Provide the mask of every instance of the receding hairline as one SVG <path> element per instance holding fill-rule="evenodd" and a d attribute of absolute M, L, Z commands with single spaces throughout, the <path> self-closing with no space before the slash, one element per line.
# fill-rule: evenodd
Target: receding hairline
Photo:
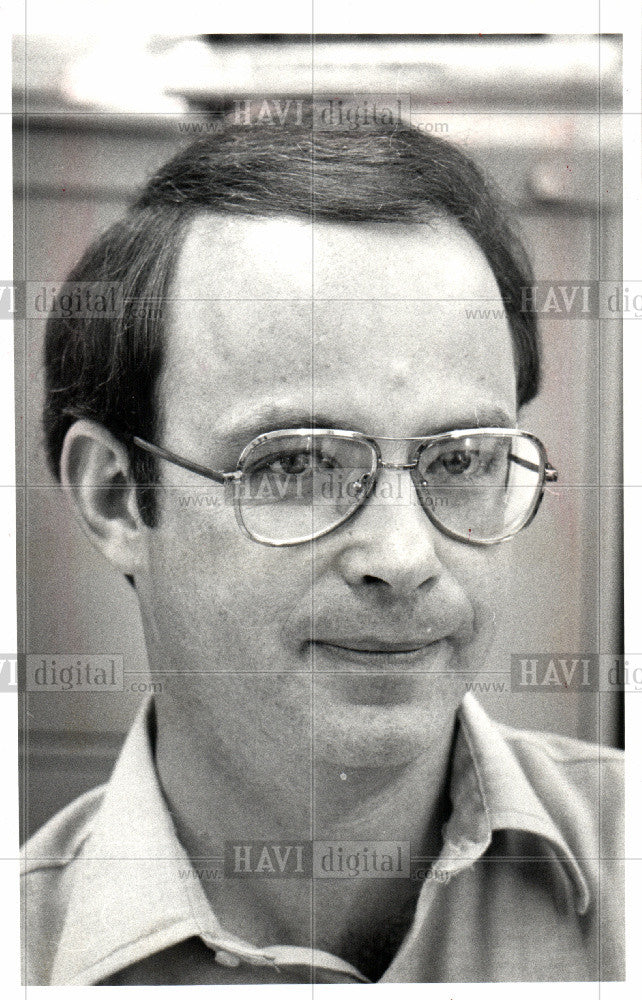
<path fill-rule="evenodd" d="M 177 300 L 179 292 L 178 284 L 186 278 L 185 267 L 188 262 L 202 271 L 222 271 L 223 280 L 234 281 L 234 268 L 244 271 L 249 254 L 255 254 L 259 267 L 267 259 L 287 265 L 289 256 L 290 269 L 293 275 L 306 277 L 306 271 L 311 275 L 310 298 L 314 298 L 314 271 L 337 257 L 339 263 L 356 264 L 356 270 L 368 268 L 364 258 L 356 254 L 355 248 L 343 243 L 341 235 L 362 232 L 368 237 L 381 237 L 392 242 L 418 236 L 421 240 L 412 247 L 412 252 L 430 251 L 429 245 L 421 246 L 424 236 L 453 237 L 459 245 L 457 251 L 469 254 L 471 264 L 483 261 L 483 267 L 491 275 L 500 301 L 501 293 L 495 272 L 482 246 L 458 219 L 444 211 L 432 211 L 423 220 L 407 219 L 393 221 L 337 219 L 306 219 L 294 214 L 233 214 L 207 209 L 194 212 L 183 222 L 175 250 L 168 299 Z M 237 284 L 239 295 L 221 295 L 223 299 L 252 298 L 253 286 Z M 349 297 L 386 299 L 386 287 L 378 286 L 376 293 Z M 289 239 L 299 233 L 302 239 L 289 246 L 286 239 L 279 244 L 279 233 Z M 412 294 L 412 299 L 421 298 L 421 294 Z M 404 295 L 391 295 L 403 301 Z M 274 298 L 289 298 L 284 294 Z M 343 260 L 339 255 L 345 252 Z"/>

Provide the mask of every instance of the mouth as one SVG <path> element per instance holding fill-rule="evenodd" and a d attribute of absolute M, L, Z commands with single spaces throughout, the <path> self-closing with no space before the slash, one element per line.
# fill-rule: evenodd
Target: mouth
<path fill-rule="evenodd" d="M 404 666 L 433 660 L 445 651 L 444 647 L 449 644 L 446 638 L 427 641 L 393 642 L 371 639 L 354 640 L 335 642 L 324 640 L 312 640 L 309 644 L 314 660 L 318 657 L 336 663 L 350 662 L 370 668 L 385 670 L 395 666 Z"/>

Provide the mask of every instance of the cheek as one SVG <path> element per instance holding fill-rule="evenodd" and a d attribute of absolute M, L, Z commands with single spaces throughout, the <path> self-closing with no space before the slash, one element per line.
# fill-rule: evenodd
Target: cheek
<path fill-rule="evenodd" d="M 260 646 L 272 642 L 296 606 L 300 606 L 309 591 L 310 573 L 309 560 L 295 559 L 289 549 L 270 549 L 246 538 L 236 524 L 232 511 L 191 509 L 187 507 L 179 511 L 165 510 L 159 527 L 149 532 L 148 557 L 148 573 L 141 589 L 148 616 L 155 619 L 158 631 L 171 632 L 171 643 L 186 647 L 238 644 Z"/>
<path fill-rule="evenodd" d="M 474 610 L 476 633 L 492 638 L 501 614 L 505 605 L 509 587 L 511 565 L 510 544 L 500 544 L 483 548 L 474 548 L 470 546 L 458 546 L 459 550 L 449 563 L 450 571 L 464 591 Z"/>

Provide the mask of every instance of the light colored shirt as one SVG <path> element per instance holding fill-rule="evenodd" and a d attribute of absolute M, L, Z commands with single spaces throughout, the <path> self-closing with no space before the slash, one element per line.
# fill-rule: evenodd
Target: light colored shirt
<path fill-rule="evenodd" d="M 451 769 L 451 815 L 444 828 L 441 853 L 424 878 L 413 921 L 380 982 L 594 981 L 624 979 L 622 752 L 555 735 L 516 730 L 493 722 L 469 693 L 461 703 Z M 259 948 L 227 932 L 210 907 L 198 871 L 206 862 L 190 861 L 179 842 L 158 781 L 150 732 L 154 702 L 145 703 L 126 741 L 109 782 L 78 799 L 50 820 L 24 847 L 23 918 L 25 981 L 30 984 L 216 984 L 276 982 L 364 982 L 365 976 L 346 961 L 327 952 L 289 945 Z"/>

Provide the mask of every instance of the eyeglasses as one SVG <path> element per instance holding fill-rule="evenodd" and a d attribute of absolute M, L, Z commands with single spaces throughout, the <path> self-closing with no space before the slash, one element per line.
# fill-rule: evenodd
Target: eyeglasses
<path fill-rule="evenodd" d="M 545 484 L 557 481 L 557 472 L 548 464 L 545 446 L 533 435 L 513 428 L 461 429 L 420 438 L 373 438 L 355 431 L 319 429 L 274 430 L 256 437 L 242 450 L 235 471 L 223 472 L 203 466 L 133 435 L 132 444 L 157 457 L 229 488 L 239 528 L 253 540 L 267 546 L 290 546 L 318 539 L 347 522 L 377 491 L 382 469 L 400 472 L 395 497 L 402 503 L 401 474 L 408 471 L 418 500 L 431 522 L 446 536 L 471 545 L 493 545 L 511 538 L 532 521 L 542 500 Z M 398 464 L 383 462 L 380 441 L 413 446 L 408 461 Z"/>

